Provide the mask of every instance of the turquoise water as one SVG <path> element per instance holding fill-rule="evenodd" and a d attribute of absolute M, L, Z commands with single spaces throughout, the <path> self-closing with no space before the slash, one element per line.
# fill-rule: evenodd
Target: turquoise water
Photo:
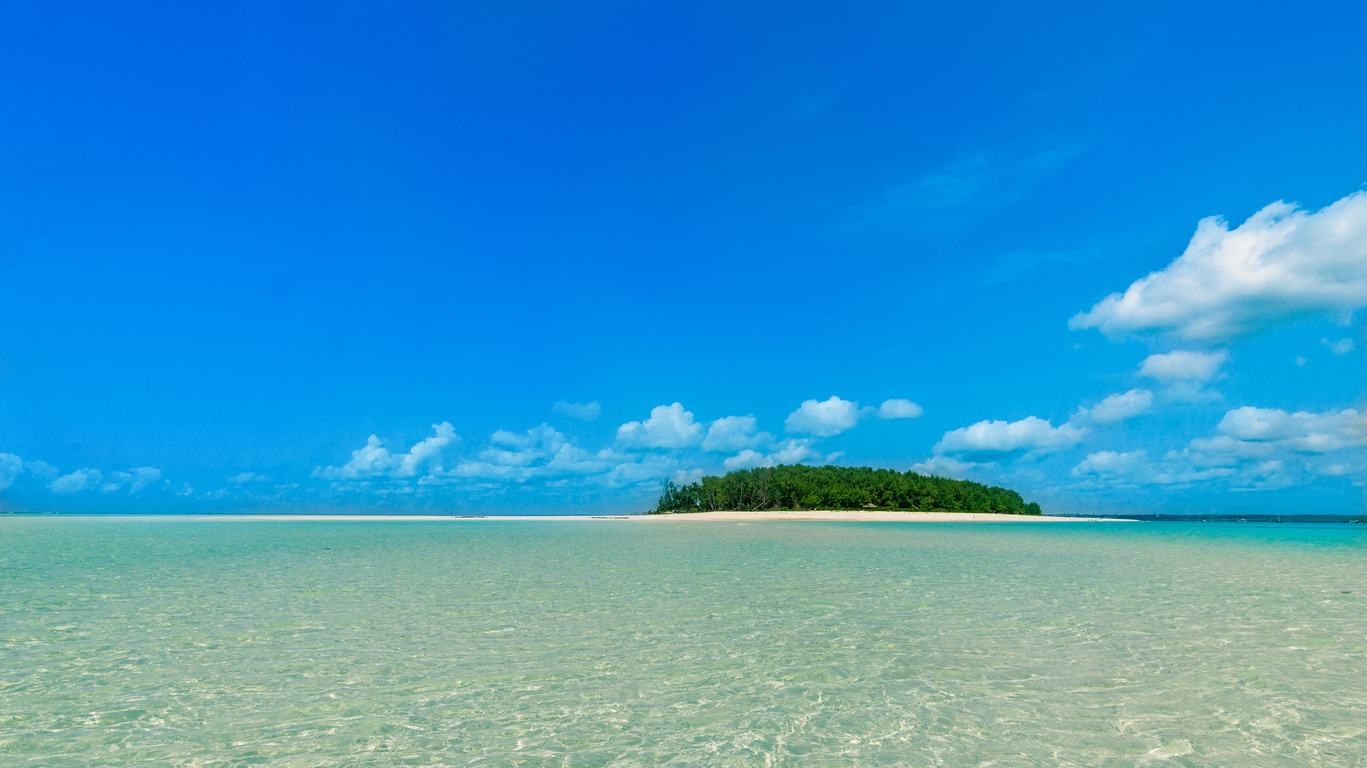
<path fill-rule="evenodd" d="M 0 517 L 0 766 L 319 766 L 1134 765 L 1367 766 L 1367 530 L 1362 526 L 1167 524 L 890 524 L 622 522 L 303 522 Z"/>

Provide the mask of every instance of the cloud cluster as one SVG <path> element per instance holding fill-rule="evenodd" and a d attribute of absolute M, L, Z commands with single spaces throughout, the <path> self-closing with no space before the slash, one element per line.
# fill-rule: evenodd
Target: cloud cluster
<path fill-rule="evenodd" d="M 803 434 L 819 437 L 832 437 L 853 428 L 859 420 L 860 410 L 857 403 L 845 400 L 833 395 L 825 401 L 806 400 L 785 419 L 785 432 Z"/>
<path fill-rule="evenodd" d="M 730 416 L 717 419 L 710 424 L 701 445 L 703 451 L 716 452 L 732 452 L 754 448 L 758 445 L 772 439 L 771 434 L 759 432 L 756 418 L 752 415 L 745 416 Z"/>
<path fill-rule="evenodd" d="M 1246 406 L 1226 411 L 1213 436 L 1191 439 L 1184 449 L 1170 451 L 1155 461 L 1143 451 L 1122 452 L 1102 451 L 1092 453 L 1072 469 L 1072 475 L 1096 486 L 1123 487 L 1138 485 L 1183 486 L 1218 481 L 1237 491 L 1285 487 L 1313 476 L 1358 476 L 1367 482 L 1367 457 L 1361 449 L 1367 448 L 1367 416 L 1353 409 L 1321 412 L 1295 412 Z"/>
<path fill-rule="evenodd" d="M 24 462 L 20 457 L 14 454 L 6 453 L 0 453 L 0 491 L 9 488 L 23 471 L 24 467 Z"/>
<path fill-rule="evenodd" d="M 1226 349 L 1207 352 L 1184 350 L 1177 350 L 1172 352 L 1148 355 L 1140 365 L 1140 375 L 1164 382 L 1184 381 L 1205 382 L 1213 380 L 1219 373 L 1222 366 L 1229 358 Z"/>
<path fill-rule="evenodd" d="M 1283 410 L 1245 406 L 1227 412 L 1216 428 L 1219 433 L 1240 442 L 1273 444 L 1299 452 L 1321 454 L 1349 448 L 1367 447 L 1367 415 L 1352 409 L 1319 413 L 1301 411 L 1290 413 Z"/>
<path fill-rule="evenodd" d="M 1133 283 L 1122 293 L 1114 293 L 1068 322 L 1073 329 L 1095 328 L 1110 336 L 1140 333 L 1166 333 L 1193 340 L 1221 341 L 1303 317 L 1328 316 L 1344 322 L 1354 310 L 1367 305 L 1367 192 L 1357 192 L 1313 214 L 1281 201 L 1267 206 L 1232 231 L 1220 217 L 1203 219 L 1184 253 L 1170 265 Z"/>
<path fill-rule="evenodd" d="M 313 473 L 314 477 L 330 480 L 353 480 L 384 477 L 409 478 L 416 476 L 419 470 L 433 463 L 443 449 L 458 439 L 453 426 L 447 421 L 432 425 L 434 434 L 412 446 L 409 451 L 397 454 L 390 452 L 376 435 L 369 436 L 366 445 L 352 452 L 352 458 L 342 466 L 316 467 Z"/>
<path fill-rule="evenodd" d="M 904 399 L 890 399 L 884 401 L 879 407 L 877 413 L 880 419 L 903 419 L 920 417 L 924 412 L 921 406 L 914 402 Z"/>
<path fill-rule="evenodd" d="M 131 494 L 136 494 L 161 480 L 162 474 L 160 470 L 154 467 L 137 467 L 124 471 L 114 472 L 107 475 L 98 469 L 90 468 L 82 468 L 54 479 L 49 485 L 51 492 L 59 494 L 72 494 L 87 490 L 98 489 L 106 493 L 124 490 Z"/>
<path fill-rule="evenodd" d="M 499 430 L 490 435 L 488 445 L 471 458 L 441 461 L 442 449 L 457 440 L 454 429 L 446 422 L 433 426 L 434 434 L 403 453 L 391 453 L 374 434 L 341 466 L 317 467 L 312 475 L 332 482 L 333 491 L 404 492 L 420 495 L 433 486 L 455 486 L 466 490 L 495 493 L 535 481 L 546 488 L 645 487 L 668 477 L 685 483 L 702 476 L 705 466 L 712 471 L 836 460 L 841 453 L 820 451 L 816 442 L 852 428 L 866 414 L 895 419 L 919 417 L 921 408 L 907 399 L 886 400 L 879 408 L 860 408 L 858 404 L 834 396 L 825 401 L 807 400 L 788 417 L 786 426 L 798 435 L 782 438 L 761 430 L 754 414 L 725 416 L 703 424 L 679 402 L 655 406 L 646 419 L 629 421 L 617 428 L 613 444 L 595 451 L 587 450 L 547 423 L 522 432 Z M 238 486 L 258 479 L 255 473 L 245 472 L 230 480 Z M 564 404 L 575 408 L 557 407 L 563 414 L 577 411 L 578 404 Z"/>
<path fill-rule="evenodd" d="M 693 413 L 685 410 L 681 403 L 675 402 L 667 406 L 663 405 L 654 407 L 645 422 L 631 421 L 620 426 L 617 433 L 617 443 L 626 448 L 681 449 L 697 445 L 703 441 L 703 426 L 695 421 Z"/>
<path fill-rule="evenodd" d="M 1071 475 L 1079 479 L 1081 488 L 1111 487 L 1116 488 L 1127 488 L 1146 485 L 1161 486 L 1188 486 L 1202 482 L 1231 478 L 1241 473 L 1230 467 L 1197 467 L 1170 460 L 1164 463 L 1154 463 L 1145 450 L 1127 452 L 1103 451 L 1091 453 L 1071 470 Z M 1262 468 L 1268 470 L 1273 469 L 1270 465 Z"/>
<path fill-rule="evenodd" d="M 608 472 L 623 461 L 620 456 L 606 449 L 593 454 L 575 445 L 563 434 L 545 423 L 521 433 L 499 430 L 490 437 L 490 445 L 479 453 L 478 460 L 461 461 L 449 470 L 435 469 L 420 481 L 425 484 L 439 484 L 462 479 L 496 480 L 523 483 L 536 478 L 552 478 Z"/>
<path fill-rule="evenodd" d="M 1144 389 L 1132 389 L 1125 392 L 1110 395 L 1090 408 L 1080 408 L 1073 421 L 1088 421 L 1098 424 L 1109 424 L 1128 420 L 1149 412 L 1153 405 L 1154 398 L 1152 392 Z"/>
<path fill-rule="evenodd" d="M 1030 416 L 1017 421 L 987 420 L 947 432 L 932 450 L 937 455 L 946 455 L 970 462 L 993 462 L 1031 456 L 1039 456 L 1073 447 L 1082 440 L 1086 430 L 1069 422 L 1055 428 L 1050 421 Z"/>

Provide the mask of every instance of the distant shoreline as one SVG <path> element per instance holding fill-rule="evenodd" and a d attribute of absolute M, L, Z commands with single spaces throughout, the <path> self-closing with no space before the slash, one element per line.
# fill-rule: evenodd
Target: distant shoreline
<path fill-rule="evenodd" d="M 325 522 L 443 522 L 516 521 L 529 522 L 583 521 L 753 522 L 774 521 L 831 522 L 1136 522 L 1132 519 L 1109 517 L 1022 515 L 995 513 L 895 511 L 883 510 L 811 510 L 807 511 L 719 511 L 663 514 L 579 515 L 504 515 L 292 514 L 193 513 L 151 514 L 14 514 L 1 517 L 88 518 L 93 517 L 141 520 L 245 522 L 279 522 L 302 521 Z"/>
<path fill-rule="evenodd" d="M 968 512 L 871 510 L 813 510 L 809 511 L 719 511 L 642 515 L 642 519 L 672 521 L 706 522 L 805 521 L 816 522 L 1019 522 L 1135 522 L 1129 518 L 1069 516 L 1055 516 Z"/>

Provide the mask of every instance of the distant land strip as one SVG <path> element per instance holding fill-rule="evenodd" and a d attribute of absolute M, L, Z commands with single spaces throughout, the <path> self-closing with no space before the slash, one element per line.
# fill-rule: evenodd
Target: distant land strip
<path fill-rule="evenodd" d="M 705 476 L 695 482 L 682 485 L 666 480 L 655 508 L 649 514 L 782 511 L 900 511 L 1041 516 L 1043 512 L 1037 503 L 1025 501 L 1019 493 L 1005 488 L 907 471 L 861 467 L 783 465 L 733 471 L 721 476 Z"/>

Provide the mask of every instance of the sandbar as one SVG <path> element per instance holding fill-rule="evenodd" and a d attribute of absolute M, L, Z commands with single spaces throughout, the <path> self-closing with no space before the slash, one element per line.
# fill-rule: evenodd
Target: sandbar
<path fill-rule="evenodd" d="M 458 522 L 503 521 L 532 522 L 590 521 L 725 522 L 801 521 L 806 522 L 998 522 L 1009 523 L 1056 522 L 1136 522 L 1128 519 L 1074 516 L 1038 516 L 986 513 L 871 510 L 805 510 L 801 511 L 722 511 L 662 514 L 543 515 L 417 514 L 302 514 L 238 513 L 91 515 L 69 514 L 50 517 L 92 517 L 132 520 L 255 522 L 431 522 L 435 521 Z"/>
<path fill-rule="evenodd" d="M 630 519 L 658 521 L 701 522 L 705 521 L 724 522 L 787 521 L 836 522 L 996 522 L 1011 523 L 1058 522 L 1135 522 L 1121 518 L 1111 518 L 1072 516 L 1054 516 L 959 512 L 935 512 L 880 510 L 811 510 L 805 511 L 719 511 L 634 516 Z"/>

